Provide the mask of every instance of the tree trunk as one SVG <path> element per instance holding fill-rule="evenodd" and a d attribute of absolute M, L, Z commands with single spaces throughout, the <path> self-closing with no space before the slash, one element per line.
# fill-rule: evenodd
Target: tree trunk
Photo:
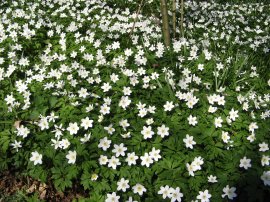
<path fill-rule="evenodd" d="M 181 36 L 184 37 L 184 30 L 183 26 L 184 22 L 184 0 L 181 0 L 181 13 L 180 26 Z"/>
<path fill-rule="evenodd" d="M 162 24 L 164 40 L 165 44 L 167 47 L 170 46 L 170 39 L 169 22 L 168 16 L 167 1 L 165 0 L 161 0 L 161 4 L 162 20 Z"/>
<path fill-rule="evenodd" d="M 172 6 L 173 18 L 173 36 L 175 39 L 176 35 L 176 0 L 173 0 L 172 4 L 173 2 Z"/>

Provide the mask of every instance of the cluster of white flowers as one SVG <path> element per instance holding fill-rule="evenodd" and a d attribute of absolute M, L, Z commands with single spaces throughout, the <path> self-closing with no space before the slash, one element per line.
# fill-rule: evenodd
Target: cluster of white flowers
<path fill-rule="evenodd" d="M 200 98 L 196 98 L 198 97 L 194 96 L 192 92 L 184 93 L 182 93 L 179 91 L 176 92 L 176 98 L 177 96 L 179 100 L 183 100 L 186 101 L 186 104 L 188 108 L 192 109 L 194 106 L 195 105 L 198 103 L 199 99 Z"/>
<path fill-rule="evenodd" d="M 175 189 L 167 185 L 165 186 L 161 186 L 159 192 L 158 190 L 158 194 L 162 195 L 163 200 L 164 199 L 168 198 L 171 199 L 171 202 L 176 202 L 174 201 L 180 202 L 182 201 L 183 193 L 180 192 L 180 189 L 181 188 L 177 187 Z"/>
<path fill-rule="evenodd" d="M 207 96 L 209 104 L 214 105 L 215 103 L 221 106 L 224 106 L 225 104 L 225 97 L 217 94 L 212 94 L 214 95 Z"/>
<path fill-rule="evenodd" d="M 194 172 L 199 171 L 197 170 L 201 170 L 201 166 L 204 164 L 204 160 L 203 158 L 199 156 L 200 157 L 195 157 L 192 163 L 191 164 L 187 163 L 186 166 L 186 167 L 188 171 L 190 176 L 194 176 Z"/>
<path fill-rule="evenodd" d="M 124 179 L 125 178 L 121 178 L 120 181 L 117 182 L 117 190 L 120 191 L 126 192 L 126 190 L 130 188 L 129 181 Z M 144 195 L 142 194 L 148 190 L 142 185 L 138 183 L 132 187 L 133 193 L 135 194 Z M 113 193 L 107 194 L 105 201 L 106 202 L 119 202 L 121 198 L 121 197 L 116 194 L 116 192 L 111 192 Z M 132 200 L 132 197 L 129 197 L 129 200 L 126 202 L 137 202 Z"/>

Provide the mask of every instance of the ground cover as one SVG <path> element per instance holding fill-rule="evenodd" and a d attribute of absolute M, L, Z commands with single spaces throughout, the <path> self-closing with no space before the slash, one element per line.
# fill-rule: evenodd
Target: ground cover
<path fill-rule="evenodd" d="M 269 105 L 270 95 L 269 18 L 270 5 L 265 3 L 248 3 L 244 4 L 186 1 L 185 6 L 185 32 L 182 38 L 178 29 L 170 47 L 165 47 L 163 43 L 159 7 L 156 1 L 146 2 L 140 14 L 135 14 L 139 2 L 86 0 L 24 1 L 20 0 L 0 3 L 0 136 L 1 197 L 5 201 L 19 200 L 24 201 L 55 200 L 106 201 L 263 201 L 269 196 L 270 176 L 269 164 L 270 114 Z"/>

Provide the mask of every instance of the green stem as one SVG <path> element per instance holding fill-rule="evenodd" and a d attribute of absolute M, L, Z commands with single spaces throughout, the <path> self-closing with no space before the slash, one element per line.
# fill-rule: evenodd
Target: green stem
<path fill-rule="evenodd" d="M 15 122 L 13 121 L 0 121 L 0 124 L 13 124 Z"/>

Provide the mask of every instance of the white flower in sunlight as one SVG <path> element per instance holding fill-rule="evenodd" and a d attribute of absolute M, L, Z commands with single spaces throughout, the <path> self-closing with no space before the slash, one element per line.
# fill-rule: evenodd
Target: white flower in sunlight
<path fill-rule="evenodd" d="M 69 127 L 67 129 L 71 135 L 77 134 L 77 133 L 79 129 L 78 125 L 75 121 L 75 123 L 69 123 Z"/>
<path fill-rule="evenodd" d="M 70 164 L 74 164 L 76 160 L 77 152 L 75 151 L 69 151 L 67 155 L 66 156 L 67 160 L 68 158 L 68 163 Z"/>
<path fill-rule="evenodd" d="M 164 107 L 164 111 L 170 111 L 176 106 L 172 103 L 174 102 L 171 102 L 167 101 L 165 105 L 162 107 Z"/>
<path fill-rule="evenodd" d="M 33 161 L 34 163 L 34 165 L 41 164 L 42 164 L 42 155 L 40 154 L 36 151 L 34 152 L 32 152 L 31 155 L 32 155 L 30 159 L 30 161 Z"/>

